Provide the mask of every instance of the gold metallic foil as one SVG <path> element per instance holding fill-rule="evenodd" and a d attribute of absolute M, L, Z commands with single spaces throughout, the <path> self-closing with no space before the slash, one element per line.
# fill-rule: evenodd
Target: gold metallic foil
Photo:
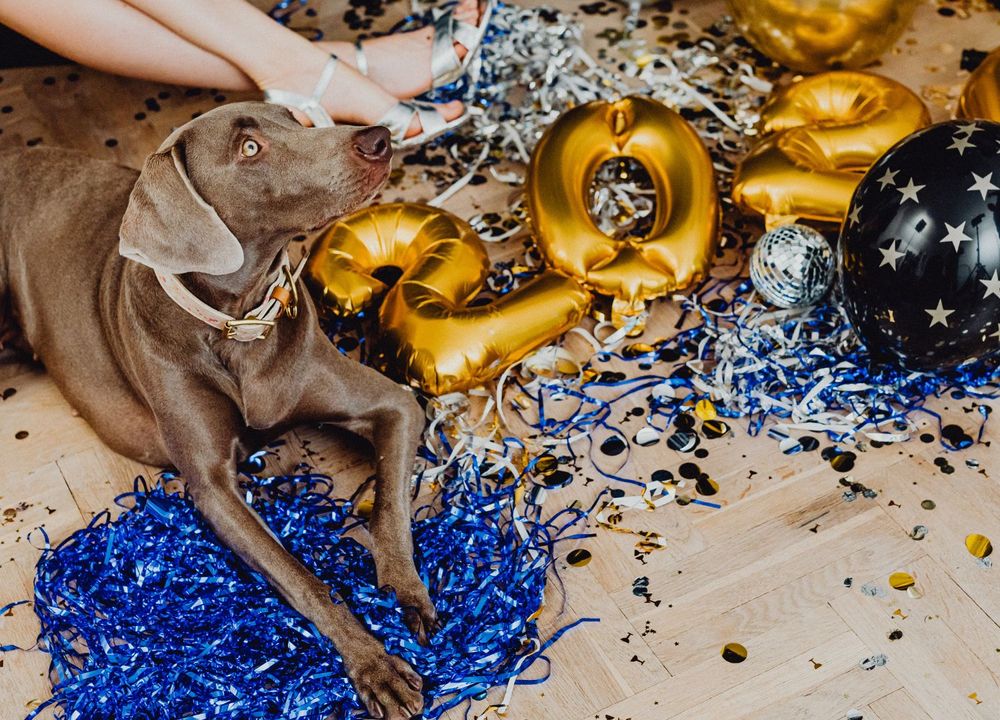
<path fill-rule="evenodd" d="M 991 52 L 971 75 L 965 85 L 958 102 L 957 117 L 968 119 L 982 119 L 1000 122 L 1000 47 Z"/>
<path fill-rule="evenodd" d="M 550 126 L 535 147 L 529 170 L 527 196 L 537 244 L 546 262 L 597 292 L 613 297 L 611 321 L 619 328 L 641 313 L 646 301 L 694 284 L 704 277 L 713 260 L 718 238 L 719 207 L 711 158 L 696 132 L 681 116 L 660 103 L 644 97 L 628 97 L 616 102 L 594 101 L 567 111 Z M 590 216 L 588 193 L 596 171 L 606 160 L 624 156 L 634 158 L 646 168 L 655 186 L 655 219 L 647 237 L 611 238 L 600 230 Z"/>
<path fill-rule="evenodd" d="M 905 29 L 920 0 L 729 0 L 729 7 L 740 30 L 755 48 L 774 60 L 793 69 L 805 72 L 817 72 L 834 69 L 861 68 L 875 60 L 892 46 Z"/>
<path fill-rule="evenodd" d="M 482 290 L 491 265 L 479 237 L 464 221 L 440 209 L 412 203 L 393 203 L 364 209 L 337 221 L 322 237 L 308 264 L 307 274 L 324 307 L 334 315 L 352 315 L 372 306 L 375 301 L 383 297 L 379 315 L 379 336 L 374 344 L 376 364 L 433 396 L 474 387 L 492 379 L 533 350 L 544 345 L 579 323 L 590 303 L 590 295 L 578 282 L 549 270 L 501 298 L 482 305 L 468 305 Z M 395 267 L 403 272 L 391 290 L 376 276 L 381 268 Z"/>
<path fill-rule="evenodd" d="M 732 195 L 738 206 L 764 215 L 768 229 L 803 218 L 813 220 L 840 223 L 847 213 L 852 195 L 866 170 L 895 143 L 931 123 L 929 112 L 919 97 L 900 83 L 874 74 L 850 71 L 835 71 L 804 78 L 776 91 L 762 110 L 759 128 L 762 139 L 741 162 L 734 177 Z"/>

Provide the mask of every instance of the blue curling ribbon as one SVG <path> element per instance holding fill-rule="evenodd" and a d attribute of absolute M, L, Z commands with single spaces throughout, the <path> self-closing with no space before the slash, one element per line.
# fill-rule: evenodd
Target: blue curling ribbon
<path fill-rule="evenodd" d="M 331 642 L 280 599 L 266 581 L 218 543 L 186 495 L 157 486 L 149 489 L 140 477 L 133 492 L 115 499 L 125 510 L 115 521 L 105 512 L 56 547 L 44 549 L 36 570 L 35 611 L 41 623 L 40 643 L 51 656 L 52 697 L 28 715 L 29 720 L 54 703 L 60 718 L 96 720 L 133 718 L 201 720 L 211 718 L 358 718 L 365 714 Z M 248 500 L 289 551 L 332 588 L 391 653 L 401 656 L 424 677 L 427 720 L 516 677 L 519 684 L 540 683 L 548 674 L 530 680 L 519 676 L 539 659 L 548 664 L 544 651 L 578 620 L 541 643 L 533 614 L 541 605 L 555 545 L 588 511 L 568 508 L 543 521 L 542 508 L 530 500 L 514 507 L 515 479 L 508 473 L 486 479 L 474 461 L 466 471 L 451 470 L 435 503 L 422 508 L 412 526 L 418 571 L 429 588 L 444 627 L 421 647 L 406 627 L 392 592 L 378 587 L 370 553 L 346 533 L 361 522 L 351 501 L 333 497 L 331 479 L 317 474 L 264 477 L 245 475 Z"/>
<path fill-rule="evenodd" d="M 944 419 L 925 405 L 928 398 L 947 395 L 974 400 L 1000 399 L 1000 370 L 995 357 L 936 372 L 915 372 L 874 357 L 858 340 L 835 299 L 803 312 L 777 313 L 771 321 L 761 320 L 775 309 L 758 304 L 749 279 L 709 279 L 696 294 L 684 299 L 676 335 L 659 342 L 651 351 L 640 353 L 600 352 L 582 368 L 594 372 L 591 380 L 577 384 L 541 379 L 533 392 L 521 385 L 521 392 L 534 401 L 538 420 L 524 419 L 543 433 L 560 437 L 603 429 L 623 437 L 622 433 L 607 422 L 623 401 L 644 392 L 647 424 L 662 433 L 679 414 L 692 411 L 699 399 L 711 399 L 721 417 L 743 419 L 751 436 L 776 423 L 810 424 L 836 442 L 848 441 L 865 432 L 895 435 L 913 431 L 916 414 L 932 416 L 938 427 L 941 444 L 947 450 L 961 450 L 940 433 Z M 633 378 L 599 373 L 594 364 L 614 358 L 627 363 L 643 363 L 647 373 Z M 578 404 L 566 420 L 554 421 L 547 416 L 546 404 L 556 398 L 564 408 L 569 398 Z M 978 427 L 971 435 L 981 442 L 991 410 L 987 404 L 977 403 Z M 660 384 L 671 386 L 674 395 L 653 394 L 648 391 Z M 601 469 L 595 461 L 596 470 L 609 479 L 632 481 Z M 766 434 L 781 440 L 789 436 L 772 427 Z M 853 414 L 858 418 L 849 423 L 844 419 Z M 610 389 L 617 394 L 604 400 Z"/>

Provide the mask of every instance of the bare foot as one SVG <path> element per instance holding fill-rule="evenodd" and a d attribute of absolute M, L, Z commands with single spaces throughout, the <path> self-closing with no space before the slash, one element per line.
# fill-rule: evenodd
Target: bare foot
<path fill-rule="evenodd" d="M 350 124 L 369 125 L 376 124 L 399 99 L 388 92 L 371 79 L 361 75 L 346 62 L 339 62 L 321 102 L 335 122 Z M 300 59 L 297 63 L 289 63 L 291 69 L 258 82 L 262 90 L 279 89 L 297 93 L 310 97 L 329 55 L 313 45 L 309 57 Z M 457 100 L 452 102 L 436 104 L 437 111 L 449 122 L 462 114 L 463 104 Z M 411 137 L 422 131 L 419 121 L 415 116 L 408 130 L 407 137 Z M 298 110 L 290 108 L 301 124 L 310 125 L 310 121 Z"/>
<path fill-rule="evenodd" d="M 432 86 L 431 61 L 434 28 L 429 26 L 410 32 L 400 32 L 363 41 L 364 54 L 368 62 L 368 77 L 398 98 L 411 98 L 426 92 Z M 325 52 L 332 54 L 356 68 L 356 52 L 352 43 L 338 41 L 318 42 Z M 456 20 L 476 26 L 480 20 L 479 0 L 459 0 L 454 10 Z M 469 49 L 458 43 L 453 43 L 458 59 L 464 59 Z"/>

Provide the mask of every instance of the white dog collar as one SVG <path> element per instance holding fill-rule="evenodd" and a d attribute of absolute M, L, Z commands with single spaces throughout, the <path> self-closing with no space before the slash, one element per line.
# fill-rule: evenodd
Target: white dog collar
<path fill-rule="evenodd" d="M 197 319 L 225 333 L 226 338 L 242 342 L 246 342 L 267 338 L 278 319 L 284 315 L 293 318 L 297 315 L 298 294 L 296 286 L 306 261 L 305 256 L 292 271 L 288 255 L 284 251 L 280 266 L 268 289 L 263 302 L 251 310 L 241 319 L 237 319 L 210 306 L 194 295 L 175 275 L 154 270 L 156 277 L 164 291 L 178 306 Z"/>

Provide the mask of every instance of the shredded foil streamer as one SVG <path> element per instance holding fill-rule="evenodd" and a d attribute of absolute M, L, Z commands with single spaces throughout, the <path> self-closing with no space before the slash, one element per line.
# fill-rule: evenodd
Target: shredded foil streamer
<path fill-rule="evenodd" d="M 205 718 L 349 718 L 365 716 L 333 644 L 279 598 L 263 577 L 251 571 L 217 541 L 186 497 L 161 485 L 117 498 L 126 511 L 113 522 L 104 513 L 57 547 L 45 550 L 37 566 L 34 608 L 41 622 L 43 647 L 52 657 L 53 697 L 31 713 L 31 718 L 53 703 L 67 719 L 152 718 L 194 720 Z M 369 551 L 352 534 L 363 522 L 354 503 L 331 496 L 332 481 L 323 475 L 246 476 L 247 499 L 291 552 L 331 587 L 391 652 L 405 658 L 424 678 L 428 720 L 500 683 L 541 683 L 548 671 L 521 678 L 563 631 L 541 640 L 536 622 L 555 545 L 585 513 L 570 509 L 542 522 L 540 505 L 530 500 L 515 507 L 515 489 L 531 475 L 514 476 L 501 465 L 486 479 L 468 452 L 461 461 L 435 473 L 440 492 L 433 504 L 421 509 L 412 526 L 418 567 L 435 603 L 444 626 L 423 648 L 405 626 L 392 592 L 378 588 Z M 432 463 L 439 460 L 428 445 L 422 455 Z"/>
<path fill-rule="evenodd" d="M 699 294 L 676 298 L 687 316 L 687 328 L 669 338 L 627 345 L 620 339 L 599 349 L 573 376 L 537 378 L 519 388 L 532 402 L 522 404 L 521 417 L 551 436 L 565 438 L 567 445 L 582 440 L 598 470 L 608 478 L 635 482 L 617 474 L 620 468 L 601 470 L 601 459 L 592 453 L 595 431 L 619 435 L 627 445 L 630 440 L 608 420 L 621 414 L 620 406 L 646 405 L 647 442 L 637 436 L 631 444 L 647 445 L 669 430 L 679 414 L 692 413 L 699 401 L 707 400 L 720 417 L 742 419 L 750 436 L 764 432 L 780 442 L 787 453 L 797 451 L 793 432 L 820 432 L 835 442 L 891 443 L 908 440 L 917 428 L 917 416 L 927 415 L 941 428 L 941 416 L 925 406 L 928 398 L 945 396 L 970 402 L 978 423 L 977 439 L 981 438 L 992 408 L 983 401 L 1000 398 L 1000 367 L 989 361 L 970 362 L 953 370 L 930 373 L 909 371 L 870 353 L 858 340 L 837 302 L 829 301 L 805 310 L 781 310 L 761 303 L 748 278 L 712 282 Z M 633 375 L 600 368 L 611 360 L 639 366 L 643 372 Z M 957 441 L 941 432 L 941 442 L 947 450 L 965 449 L 972 438 Z"/>

